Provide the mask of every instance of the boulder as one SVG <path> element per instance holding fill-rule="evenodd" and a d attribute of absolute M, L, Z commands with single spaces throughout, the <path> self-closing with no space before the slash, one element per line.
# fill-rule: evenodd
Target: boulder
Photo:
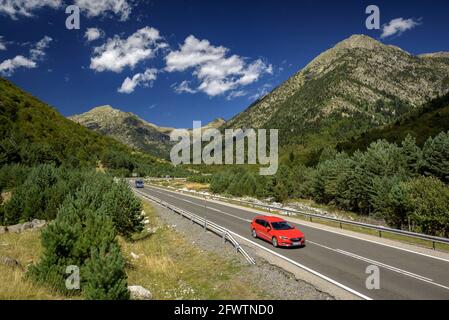
<path fill-rule="evenodd" d="M 152 298 L 152 293 L 148 290 L 141 286 L 129 286 L 128 289 L 130 291 L 131 299 L 134 300 L 151 300 Z"/>

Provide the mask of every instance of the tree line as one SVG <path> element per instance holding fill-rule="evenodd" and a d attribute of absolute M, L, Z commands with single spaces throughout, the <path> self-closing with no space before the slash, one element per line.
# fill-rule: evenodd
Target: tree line
<path fill-rule="evenodd" d="M 421 148 L 416 144 L 415 138 L 409 136 L 399 145 L 382 140 L 372 143 L 365 152 L 357 151 L 351 155 L 331 150 L 322 153 L 319 163 L 312 167 L 307 167 L 296 160 L 293 154 L 279 169 L 276 175 L 268 177 L 260 176 L 251 169 L 240 167 L 216 173 L 211 178 L 210 187 L 213 192 L 230 194 L 236 196 L 252 196 L 271 199 L 282 202 L 290 199 L 301 198 L 312 199 L 318 203 L 329 205 L 342 209 L 384 220 L 389 226 L 405 229 L 410 227 L 413 231 L 445 237 L 449 236 L 449 141 L 449 132 L 443 132 L 435 137 L 430 137 Z"/>

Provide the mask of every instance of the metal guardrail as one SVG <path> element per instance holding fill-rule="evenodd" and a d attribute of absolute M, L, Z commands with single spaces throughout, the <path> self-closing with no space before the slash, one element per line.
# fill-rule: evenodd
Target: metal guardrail
<path fill-rule="evenodd" d="M 296 215 L 301 215 L 307 217 L 313 223 L 313 218 L 318 219 L 331 221 L 339 223 L 340 228 L 343 229 L 343 224 L 350 225 L 378 231 L 378 236 L 382 238 L 382 233 L 389 233 L 401 235 L 432 242 L 432 248 L 436 251 L 436 243 L 449 244 L 449 239 L 441 237 L 432 236 L 408 231 L 369 224 L 365 223 L 330 217 L 323 215 L 310 213 L 297 210 L 287 209 L 255 203 L 249 201 L 237 200 L 215 195 L 209 195 L 207 196 L 213 200 L 219 200 L 227 202 L 234 202 L 247 205 L 254 208 L 259 208 L 268 209 L 269 212 L 274 211 L 287 212 Z M 176 190 L 182 193 L 193 194 L 197 196 L 205 196 L 204 194 L 200 194 L 196 192 L 183 190 Z"/>
<path fill-rule="evenodd" d="M 255 264 L 255 260 L 243 249 L 237 241 L 227 229 L 204 218 L 197 215 L 174 206 L 153 196 L 148 195 L 136 190 L 133 190 L 137 193 L 142 197 L 155 202 L 186 218 L 195 223 L 216 234 L 222 237 L 224 244 L 227 240 L 232 244 L 237 252 L 242 254 L 247 261 L 251 264 Z"/>

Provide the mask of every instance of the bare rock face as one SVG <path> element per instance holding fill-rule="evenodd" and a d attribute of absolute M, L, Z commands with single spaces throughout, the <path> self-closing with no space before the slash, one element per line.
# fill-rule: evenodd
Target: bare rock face
<path fill-rule="evenodd" d="M 130 291 L 131 299 L 134 300 L 151 300 L 152 298 L 152 293 L 147 289 L 141 286 L 129 286 L 128 289 Z"/>
<path fill-rule="evenodd" d="M 19 233 L 23 232 L 27 230 L 36 230 L 44 227 L 48 224 L 45 220 L 41 220 L 35 219 L 33 221 L 24 223 L 23 224 L 19 224 L 8 226 L 4 226 L 0 227 L 0 234 L 6 232 Z"/>
<path fill-rule="evenodd" d="M 354 35 L 320 54 L 305 67 L 270 93 L 256 101 L 244 111 L 227 122 L 224 128 L 279 128 L 285 136 L 279 143 L 294 144 L 309 140 L 309 135 L 327 133 L 329 140 L 335 139 L 334 132 L 345 134 L 345 125 L 349 120 L 354 127 L 371 127 L 380 126 L 395 121 L 399 116 L 431 99 L 449 93 L 449 53 L 428 54 L 420 56 L 413 55 L 395 46 L 386 45 L 365 35 Z"/>

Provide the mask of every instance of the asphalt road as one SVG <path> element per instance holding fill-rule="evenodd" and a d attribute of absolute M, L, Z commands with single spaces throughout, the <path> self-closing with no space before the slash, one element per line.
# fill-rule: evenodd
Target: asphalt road
<path fill-rule="evenodd" d="M 147 186 L 139 190 L 180 208 L 192 212 L 218 224 L 243 237 L 251 240 L 323 275 L 359 294 L 362 298 L 379 299 L 449 299 L 449 261 L 380 244 L 300 224 L 295 224 L 305 235 L 307 243 L 306 248 L 289 249 L 273 248 L 271 244 L 260 239 L 253 239 L 250 232 L 249 223 L 257 214 L 248 209 L 240 209 L 223 204 L 208 202 L 205 208 L 205 200 L 157 188 Z M 366 286 L 366 281 L 369 275 L 366 271 L 369 265 L 374 265 L 379 268 L 380 289 L 369 290 Z"/>

